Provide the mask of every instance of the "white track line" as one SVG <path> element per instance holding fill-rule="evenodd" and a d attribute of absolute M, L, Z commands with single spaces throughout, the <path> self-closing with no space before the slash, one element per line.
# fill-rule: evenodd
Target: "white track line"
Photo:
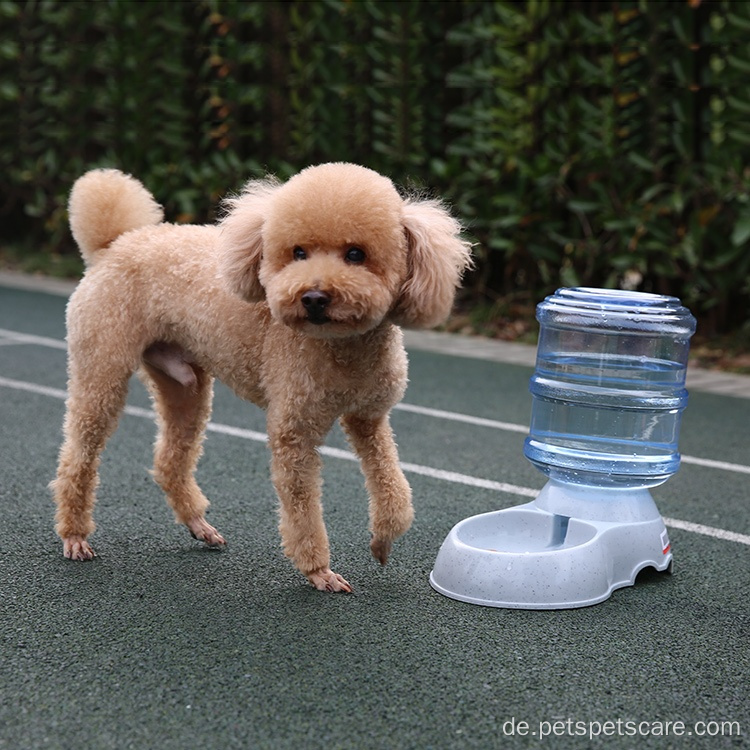
<path fill-rule="evenodd" d="M 528 433 L 528 426 L 483 418 L 408 404 L 402 403 L 396 405 L 394 409 L 468 424 L 524 434 Z M 681 455 L 682 463 L 740 473 L 750 474 L 750 466 L 728 462 L 702 458 L 685 455 Z"/>
<path fill-rule="evenodd" d="M 750 474 L 750 466 L 714 460 L 682 455 L 680 460 L 685 463 L 700 466 L 741 473 Z"/>
<path fill-rule="evenodd" d="M 0 386 L 6 387 L 11 389 L 24 391 L 59 399 L 65 400 L 67 397 L 67 392 L 61 389 L 54 388 L 1 377 L 0 378 Z"/>
<path fill-rule="evenodd" d="M 516 432 L 524 434 L 528 433 L 528 426 L 517 424 L 504 422 L 452 412 L 425 407 L 403 403 L 399 403 L 394 408 L 399 410 L 442 419 L 507 431 Z"/>
<path fill-rule="evenodd" d="M 406 472 L 453 483 L 533 498 L 538 495 L 539 490 L 495 481 L 421 465 L 402 462 L 401 467 Z M 750 536 L 726 530 L 670 518 L 663 518 L 665 524 L 669 527 L 750 546 Z M 0 386 L 64 400 L 68 394 L 63 390 L 6 378 L 0 376 Z M 266 443 L 269 437 L 264 433 L 212 422 L 207 425 L 207 431 L 259 442 Z M 322 455 L 345 460 L 358 461 L 352 452 L 323 445 L 320 449 Z M 156 415 L 152 410 L 127 405 L 124 410 L 127 415 L 153 420 Z"/>
<path fill-rule="evenodd" d="M 666 526 L 677 529 L 709 536 L 750 546 L 750 535 L 746 535 L 726 530 L 716 528 L 672 518 L 664 517 L 663 520 Z"/>
<path fill-rule="evenodd" d="M 30 344 L 43 346 L 56 349 L 66 350 L 67 346 L 65 341 L 51 338 L 22 333 L 6 329 L 0 328 L 0 340 L 5 339 L 2 343 L 7 344 Z"/>

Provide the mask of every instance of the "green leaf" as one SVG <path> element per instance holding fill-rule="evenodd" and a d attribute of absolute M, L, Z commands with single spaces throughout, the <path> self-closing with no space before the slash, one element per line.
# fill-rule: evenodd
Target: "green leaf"
<path fill-rule="evenodd" d="M 566 206 L 572 211 L 578 213 L 588 213 L 596 211 L 601 208 L 600 204 L 597 202 L 577 200 L 569 200 Z"/>
<path fill-rule="evenodd" d="M 740 58 L 734 55 L 728 55 L 727 58 L 729 65 L 745 74 L 750 74 L 750 61 Z"/>
<path fill-rule="evenodd" d="M 646 171 L 651 172 L 655 171 L 657 167 L 653 162 L 635 151 L 630 151 L 627 155 L 628 160 L 636 166 Z"/>
<path fill-rule="evenodd" d="M 649 203 L 654 197 L 666 191 L 671 187 L 669 185 L 662 183 L 658 183 L 651 186 L 644 191 L 639 200 L 643 203 Z"/>
<path fill-rule="evenodd" d="M 629 218 L 627 219 L 618 219 L 605 221 L 603 225 L 607 231 L 616 232 L 631 232 L 634 230 L 638 223 L 637 219 L 633 218 Z"/>
<path fill-rule="evenodd" d="M 743 18 L 735 13 L 729 12 L 727 15 L 727 21 L 739 29 L 746 32 L 750 32 L 750 19 Z"/>
<path fill-rule="evenodd" d="M 565 287 L 576 287 L 580 285 L 581 281 L 579 276 L 575 269 L 571 266 L 567 266 L 560 269 L 560 280 Z"/>
<path fill-rule="evenodd" d="M 746 214 L 739 217 L 733 229 L 731 237 L 731 241 L 734 246 L 737 247 L 744 245 L 750 238 L 750 214 Z"/>

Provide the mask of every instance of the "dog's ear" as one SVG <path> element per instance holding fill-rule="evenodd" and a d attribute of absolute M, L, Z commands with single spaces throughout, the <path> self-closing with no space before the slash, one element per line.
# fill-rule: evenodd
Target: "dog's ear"
<path fill-rule="evenodd" d="M 451 311 L 456 291 L 464 271 L 472 265 L 470 243 L 461 238 L 461 225 L 438 200 L 408 200 L 404 202 L 403 219 L 408 248 L 408 273 L 391 316 L 394 322 L 405 327 L 428 328 L 439 324 L 447 318 Z"/>
<path fill-rule="evenodd" d="M 262 301 L 265 297 L 265 291 L 259 280 L 260 263 L 263 251 L 262 229 L 271 199 L 281 183 L 274 178 L 249 181 L 239 196 L 226 199 L 223 204 L 226 214 L 220 223 L 221 273 L 230 290 L 248 302 Z"/>

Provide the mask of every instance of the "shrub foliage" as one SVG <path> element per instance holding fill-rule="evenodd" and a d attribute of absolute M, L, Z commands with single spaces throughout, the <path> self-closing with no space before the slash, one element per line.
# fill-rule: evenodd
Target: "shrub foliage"
<path fill-rule="evenodd" d="M 313 2 L 246 2 L 238 0 L 188 0 L 181 2 L 0 0 L 0 241 L 43 245 L 58 253 L 72 252 L 64 205 L 72 180 L 91 166 L 115 166 L 139 176 L 165 204 L 168 215 L 179 222 L 213 220 L 220 196 L 239 188 L 245 179 L 270 171 L 284 177 L 311 163 L 334 160 L 356 161 L 388 174 L 408 189 L 433 190 L 451 201 L 475 240 L 478 268 L 468 287 L 472 297 L 532 302 L 561 285 L 619 286 L 681 296 L 711 330 L 736 328 L 750 321 L 750 137 L 750 4 L 725 0 L 527 0 L 523 2 L 320 0 Z"/>

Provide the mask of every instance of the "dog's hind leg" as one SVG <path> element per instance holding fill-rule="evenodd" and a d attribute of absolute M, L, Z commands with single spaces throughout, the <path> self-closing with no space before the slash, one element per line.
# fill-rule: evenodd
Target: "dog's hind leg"
<path fill-rule="evenodd" d="M 393 541 L 407 531 L 412 522 L 414 514 L 411 499 L 411 489 L 400 467 L 397 450 L 387 415 L 372 420 L 352 415 L 346 415 L 341 419 L 341 423 L 360 460 L 370 498 L 370 530 L 373 536 L 370 545 L 372 554 L 382 565 L 386 564 Z"/>
<path fill-rule="evenodd" d="M 65 558 L 80 560 L 91 560 L 96 555 L 86 539 L 94 530 L 93 513 L 101 453 L 107 440 L 114 430 L 125 402 L 131 370 L 114 364 L 107 370 L 81 367 L 71 358 L 68 401 L 64 427 L 64 441 L 60 451 L 57 476 L 50 485 L 57 505 L 56 530 L 63 541 Z"/>
<path fill-rule="evenodd" d="M 219 532 L 204 519 L 209 502 L 198 486 L 193 474 L 201 454 L 205 427 L 211 413 L 213 386 L 213 378 L 196 365 L 184 365 L 191 368 L 195 377 L 192 385 L 184 385 L 154 366 L 144 363 L 140 372 L 152 396 L 158 417 L 159 429 L 154 452 L 154 478 L 164 491 L 177 521 L 185 525 L 194 537 L 210 546 L 223 546 L 226 542 Z"/>

